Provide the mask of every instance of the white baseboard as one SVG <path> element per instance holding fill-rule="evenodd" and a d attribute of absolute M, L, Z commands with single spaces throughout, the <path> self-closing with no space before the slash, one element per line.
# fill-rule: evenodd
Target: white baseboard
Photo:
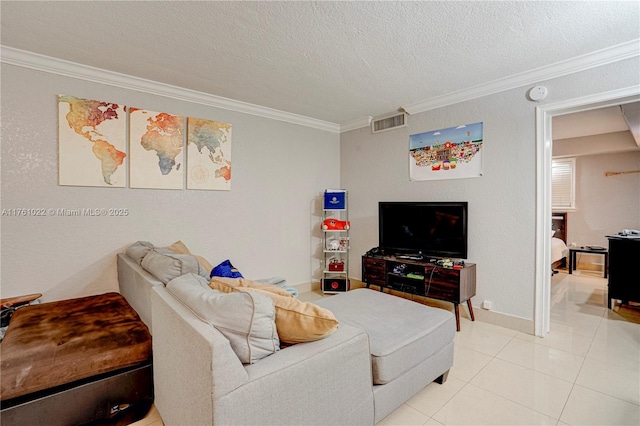
<path fill-rule="evenodd" d="M 293 285 L 291 286 L 298 290 L 299 293 L 303 293 L 308 292 L 320 290 L 320 283 L 321 282 L 317 281 L 316 282 L 298 283 L 300 284 Z"/>
<path fill-rule="evenodd" d="M 480 307 L 474 307 L 474 315 L 476 320 L 488 323 L 527 334 L 534 335 L 534 324 L 533 320 L 529 320 L 522 318 L 483 309 Z"/>

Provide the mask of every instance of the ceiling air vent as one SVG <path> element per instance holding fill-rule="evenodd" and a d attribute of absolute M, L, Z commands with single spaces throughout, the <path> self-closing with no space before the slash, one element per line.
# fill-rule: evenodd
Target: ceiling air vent
<path fill-rule="evenodd" d="M 397 128 L 406 126 L 407 118 L 407 113 L 398 113 L 393 115 L 373 120 L 371 124 L 372 128 L 372 133 L 378 133 L 390 130 Z"/>

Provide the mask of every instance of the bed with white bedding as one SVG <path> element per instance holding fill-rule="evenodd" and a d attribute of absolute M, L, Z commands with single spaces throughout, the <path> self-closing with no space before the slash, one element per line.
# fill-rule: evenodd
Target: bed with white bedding
<path fill-rule="evenodd" d="M 569 252 L 568 248 L 565 242 L 558 238 L 552 236 L 551 247 L 551 258 L 552 264 L 565 259 Z"/>
<path fill-rule="evenodd" d="M 551 256 L 552 268 L 566 267 L 567 263 L 566 259 L 569 253 L 569 250 L 566 243 L 567 241 L 567 213 L 565 212 L 560 213 L 556 212 L 552 212 L 552 233 L 553 231 L 551 242 Z"/>

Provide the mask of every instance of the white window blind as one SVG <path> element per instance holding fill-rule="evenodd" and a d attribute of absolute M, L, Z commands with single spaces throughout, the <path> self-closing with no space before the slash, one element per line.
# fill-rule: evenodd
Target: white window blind
<path fill-rule="evenodd" d="M 569 158 L 565 159 L 552 159 L 552 209 L 575 209 L 575 158 Z"/>

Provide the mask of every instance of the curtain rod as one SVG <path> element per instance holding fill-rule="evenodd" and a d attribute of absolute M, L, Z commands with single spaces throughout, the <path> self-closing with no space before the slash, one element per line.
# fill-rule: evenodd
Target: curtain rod
<path fill-rule="evenodd" d="M 640 170 L 632 170 L 632 171 L 614 172 L 606 172 L 604 173 L 605 177 L 609 177 L 611 176 L 625 174 L 640 173 Z"/>

